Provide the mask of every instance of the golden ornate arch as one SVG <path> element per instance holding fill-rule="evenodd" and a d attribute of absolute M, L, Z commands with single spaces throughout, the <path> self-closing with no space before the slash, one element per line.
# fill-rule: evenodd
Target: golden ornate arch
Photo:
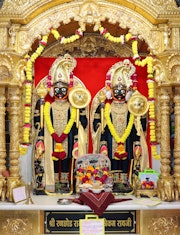
<path fill-rule="evenodd" d="M 50 1 L 46 0 L 5 0 L 0 12 L 1 21 L 0 24 L 0 33 L 2 36 L 0 43 L 0 53 L 6 65 L 5 67 L 13 73 L 6 85 L 0 79 L 0 87 L 2 91 L 2 96 L 4 95 L 5 86 L 9 87 L 10 100 L 12 107 L 13 116 L 15 123 L 13 131 L 18 133 L 20 122 L 15 118 L 19 108 L 18 103 L 23 104 L 21 97 L 22 93 L 21 86 L 24 80 L 24 73 L 26 61 L 24 59 L 24 55 L 29 52 L 36 50 L 36 40 L 49 33 L 51 27 L 60 29 L 62 34 L 67 37 L 73 34 L 79 24 L 82 28 L 86 22 L 89 26 L 85 32 L 91 34 L 86 36 L 85 40 L 94 40 L 96 36 L 97 27 L 100 22 L 106 24 L 112 35 L 119 36 L 120 29 L 124 30 L 128 29 L 132 34 L 137 35 L 140 40 L 144 40 L 149 47 L 149 51 L 156 56 L 155 66 L 154 67 L 156 71 L 155 78 L 158 84 L 157 91 L 159 103 L 161 106 L 161 111 L 160 115 L 165 123 L 168 124 L 169 106 L 169 100 L 171 99 L 174 89 L 175 91 L 174 102 L 177 106 L 175 110 L 177 115 L 177 120 L 179 124 L 179 91 L 180 83 L 176 73 L 179 69 L 179 55 L 180 50 L 179 35 L 180 25 L 179 27 L 180 14 L 180 10 L 176 5 L 174 0 L 131 0 L 127 1 L 119 0 L 111 0 L 107 1 L 99 0 L 78 0 L 74 1 L 54 0 Z M 168 131 L 165 139 L 160 123 L 159 128 L 161 134 L 163 146 L 162 151 L 162 171 L 163 181 L 169 174 L 169 162 L 170 152 L 167 146 L 169 140 Z M 12 138 L 12 150 L 11 160 L 13 163 L 12 176 L 19 177 L 19 169 L 17 155 L 18 147 L 15 143 L 19 143 L 20 136 L 16 135 L 16 139 Z M 176 142 L 176 179 L 179 180 L 178 169 L 180 168 L 178 158 L 180 137 Z M 57 46 L 52 42 L 44 53 L 44 57 L 48 55 L 48 51 Z M 0 169 L 4 169 L 4 162 L 2 161 Z M 5 100 L 2 98 L 2 102 L 1 106 L 4 107 Z M 130 49 L 127 47 L 124 54 Z M 2 152 L 2 157 L 4 160 L 4 152 Z M 111 45 L 114 51 L 116 49 Z"/>

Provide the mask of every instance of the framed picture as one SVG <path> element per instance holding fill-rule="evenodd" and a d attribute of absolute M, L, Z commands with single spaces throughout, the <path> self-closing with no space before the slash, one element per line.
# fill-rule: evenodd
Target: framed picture
<path fill-rule="evenodd" d="M 139 172 L 139 176 L 138 174 L 141 184 L 141 188 L 144 189 L 156 189 L 157 187 L 157 181 L 159 177 L 159 172 L 158 174 L 155 170 L 149 169 L 147 169 L 143 172 Z"/>

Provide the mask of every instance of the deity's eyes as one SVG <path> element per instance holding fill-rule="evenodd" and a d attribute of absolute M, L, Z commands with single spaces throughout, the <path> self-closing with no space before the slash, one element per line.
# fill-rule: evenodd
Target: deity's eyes
<path fill-rule="evenodd" d="M 65 87 L 54 87 L 54 89 L 55 93 L 59 93 L 66 94 L 67 92 L 67 88 Z"/>
<path fill-rule="evenodd" d="M 126 92 L 126 90 L 122 89 L 114 89 L 113 91 L 115 95 L 119 94 L 124 95 Z"/>
<path fill-rule="evenodd" d="M 63 87 L 62 86 L 61 90 L 64 94 L 65 93 L 67 92 L 67 88 Z"/>
<path fill-rule="evenodd" d="M 115 89 L 113 90 L 115 95 L 119 94 L 119 90 L 117 89 Z"/>
<path fill-rule="evenodd" d="M 126 92 L 126 90 L 122 89 L 120 90 L 121 94 L 125 94 Z"/>
<path fill-rule="evenodd" d="M 114 94 L 118 94 L 119 92 L 119 90 L 118 89 L 114 89 Z"/>
<path fill-rule="evenodd" d="M 54 91 L 57 93 L 59 90 L 59 88 L 54 87 Z"/>

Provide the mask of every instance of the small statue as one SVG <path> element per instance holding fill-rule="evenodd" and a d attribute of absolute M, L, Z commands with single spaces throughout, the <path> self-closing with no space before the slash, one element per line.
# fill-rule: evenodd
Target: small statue
<path fill-rule="evenodd" d="M 16 27 L 17 26 L 13 25 L 9 28 L 9 33 L 11 41 L 10 39 L 10 47 L 13 48 L 14 48 L 16 41 Z"/>

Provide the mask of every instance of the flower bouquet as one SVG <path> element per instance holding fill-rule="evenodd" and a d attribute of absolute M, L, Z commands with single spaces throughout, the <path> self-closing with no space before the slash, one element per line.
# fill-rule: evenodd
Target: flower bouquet
<path fill-rule="evenodd" d="M 76 170 L 76 177 L 77 185 L 82 192 L 86 192 L 89 190 L 96 192 L 99 192 L 103 190 L 107 190 L 107 188 L 112 188 L 112 179 L 111 174 L 109 170 L 109 166 L 107 164 L 102 166 L 99 164 L 98 163 L 100 162 L 98 158 L 96 159 L 95 157 L 95 161 L 93 158 L 93 161 L 88 161 L 89 164 L 85 165 L 81 164 Z M 106 158 L 108 157 L 103 156 Z M 89 163 L 91 162 L 92 164 Z"/>

